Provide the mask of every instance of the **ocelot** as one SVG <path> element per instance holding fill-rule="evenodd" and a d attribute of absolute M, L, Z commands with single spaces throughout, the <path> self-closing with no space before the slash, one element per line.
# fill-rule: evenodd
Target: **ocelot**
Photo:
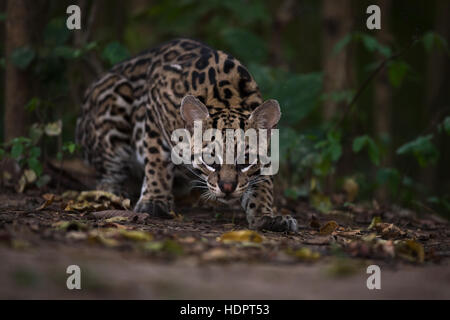
<path fill-rule="evenodd" d="M 142 180 L 140 196 L 134 209 L 137 212 L 146 212 L 156 216 L 166 216 L 173 209 L 174 199 L 172 188 L 175 172 L 178 168 L 171 159 L 171 134 L 175 129 L 184 128 L 192 129 L 195 121 L 201 122 L 204 130 L 211 128 L 220 130 L 231 129 L 271 129 L 276 127 L 281 115 L 277 100 L 264 101 L 256 83 L 245 67 L 228 53 L 213 49 L 197 41 L 186 39 L 176 39 L 154 48 L 115 66 L 87 89 L 83 102 L 82 111 L 78 119 L 76 133 L 77 142 L 82 146 L 85 159 L 97 170 L 97 189 L 122 194 L 127 192 L 126 181 L 138 167 Z M 297 221 L 289 215 L 276 215 L 273 210 L 273 176 L 260 174 L 261 165 L 257 163 L 240 165 L 220 163 L 213 166 L 195 163 L 191 165 L 182 165 L 190 170 L 208 195 L 223 202 L 240 201 L 245 211 L 250 228 L 277 231 L 297 231 Z"/>

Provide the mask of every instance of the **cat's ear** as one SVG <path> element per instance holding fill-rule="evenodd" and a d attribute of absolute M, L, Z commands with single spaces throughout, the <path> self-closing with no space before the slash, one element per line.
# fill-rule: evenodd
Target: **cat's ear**
<path fill-rule="evenodd" d="M 200 100 L 195 97 L 191 95 L 187 95 L 182 99 L 181 104 L 180 110 L 181 116 L 185 122 L 186 126 L 189 128 L 193 128 L 195 121 L 202 121 L 209 117 L 208 109 L 206 107 Z"/>
<path fill-rule="evenodd" d="M 280 120 L 281 114 L 279 103 L 275 100 L 271 99 L 266 101 L 255 109 L 250 116 L 249 119 L 251 126 L 257 129 L 271 129 L 275 127 Z"/>

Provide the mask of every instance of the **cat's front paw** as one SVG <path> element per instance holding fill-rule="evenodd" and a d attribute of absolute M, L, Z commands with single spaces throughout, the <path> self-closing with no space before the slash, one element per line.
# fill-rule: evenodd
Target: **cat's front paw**
<path fill-rule="evenodd" d="M 139 213 L 147 213 L 153 216 L 167 219 L 171 219 L 174 217 L 171 213 L 172 205 L 168 202 L 167 202 L 159 200 L 146 200 L 140 199 L 134 208 L 134 212 Z"/>
<path fill-rule="evenodd" d="M 265 230 L 277 232 L 292 232 L 296 233 L 298 230 L 298 225 L 297 220 L 289 215 L 279 215 L 275 216 L 271 215 L 264 215 L 257 218 L 253 224 L 253 228 L 259 230 Z"/>

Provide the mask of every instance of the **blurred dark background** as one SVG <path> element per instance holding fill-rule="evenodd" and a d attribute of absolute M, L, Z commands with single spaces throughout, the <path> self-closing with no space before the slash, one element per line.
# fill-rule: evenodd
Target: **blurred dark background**
<path fill-rule="evenodd" d="M 55 158 L 61 161 L 77 156 L 77 147 L 74 143 L 74 127 L 85 88 L 104 71 L 120 61 L 167 40 L 178 37 L 191 37 L 232 54 L 245 64 L 257 81 L 265 98 L 279 99 L 283 115 L 280 126 L 281 166 L 277 186 L 287 199 L 305 199 L 321 211 L 329 211 L 334 203 L 364 200 L 400 204 L 422 210 L 434 210 L 448 216 L 450 211 L 450 70 L 448 44 L 450 25 L 450 1 L 400 0 L 359 1 L 353 0 L 276 0 L 261 1 L 239 0 L 175 0 L 159 1 L 130 0 L 126 1 L 2 0 L 0 4 L 0 95 L 1 105 L 0 156 L 16 159 L 23 171 L 31 170 L 36 176 L 32 183 L 41 188 L 51 181 L 43 169 L 45 161 Z M 72 4 L 80 5 L 82 15 L 82 29 L 70 31 L 66 27 L 66 8 Z M 374 3 L 381 7 L 381 30 L 368 30 L 366 7 Z"/>

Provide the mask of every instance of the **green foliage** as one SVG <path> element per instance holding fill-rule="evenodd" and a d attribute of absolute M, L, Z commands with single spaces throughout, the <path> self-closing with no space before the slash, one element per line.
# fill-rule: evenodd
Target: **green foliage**
<path fill-rule="evenodd" d="M 24 137 L 19 137 L 14 139 L 10 142 L 11 146 L 10 157 L 17 161 L 21 168 L 27 168 L 31 170 L 35 173 L 37 177 L 41 177 L 43 169 L 40 160 L 41 153 L 41 149 L 32 143 L 31 139 Z"/>
<path fill-rule="evenodd" d="M 69 141 L 67 141 L 63 144 L 62 149 L 62 150 L 57 153 L 57 160 L 62 161 L 64 157 L 64 154 L 73 155 L 79 148 L 79 146 L 73 142 Z"/>
<path fill-rule="evenodd" d="M 407 74 L 411 69 L 411 68 L 406 62 L 399 60 L 401 61 L 396 61 L 388 63 L 388 73 L 389 81 L 393 86 L 397 88 L 400 87 L 404 80 Z"/>
<path fill-rule="evenodd" d="M 432 31 L 429 31 L 423 35 L 422 39 L 421 39 L 424 46 L 427 52 L 429 53 L 434 49 L 438 49 L 447 53 L 447 55 L 449 51 L 448 48 L 448 43 L 446 39 L 442 36 Z"/>
<path fill-rule="evenodd" d="M 425 167 L 436 162 L 439 156 L 439 152 L 432 142 L 433 136 L 432 134 L 425 136 L 420 136 L 414 140 L 405 144 L 396 150 L 398 155 L 412 154 L 416 159 L 421 167 Z"/>
<path fill-rule="evenodd" d="M 322 86 L 322 75 L 319 73 L 312 73 L 310 74 L 304 74 L 294 75 L 290 77 L 285 81 L 276 83 L 270 92 L 271 97 L 278 100 L 283 107 L 283 113 L 282 122 L 292 126 L 296 124 L 301 120 L 311 113 L 311 112 L 318 103 Z"/>
<path fill-rule="evenodd" d="M 391 49 L 377 41 L 376 38 L 368 34 L 360 32 L 355 32 L 350 34 L 345 35 L 340 41 L 338 41 L 333 49 L 333 54 L 337 54 L 343 50 L 346 46 L 353 42 L 356 43 L 361 43 L 366 50 L 373 53 L 376 52 L 388 58 L 392 53 Z"/>
<path fill-rule="evenodd" d="M 380 149 L 373 139 L 367 135 L 363 135 L 354 139 L 353 144 L 353 152 L 358 153 L 364 148 L 367 148 L 368 154 L 371 161 L 374 165 L 379 166 L 380 164 Z"/>
<path fill-rule="evenodd" d="M 66 26 L 65 18 L 60 17 L 52 20 L 48 23 L 44 31 L 44 45 L 51 47 L 58 47 L 64 45 L 69 40 L 71 32 Z"/>
<path fill-rule="evenodd" d="M 15 49 L 12 53 L 11 56 L 12 63 L 17 67 L 22 70 L 24 70 L 28 68 L 34 59 L 36 55 L 35 51 L 31 48 L 27 46 L 28 47 L 23 47 Z"/>
<path fill-rule="evenodd" d="M 439 130 L 440 132 L 444 131 L 445 132 L 449 135 L 450 135 L 450 115 L 443 120 L 442 124 L 439 125 Z"/>
<path fill-rule="evenodd" d="M 113 65 L 129 58 L 130 54 L 128 50 L 122 45 L 119 42 L 115 41 L 110 43 L 105 47 L 103 51 L 102 56 L 110 65 Z"/>
<path fill-rule="evenodd" d="M 268 50 L 266 44 L 263 39 L 256 35 L 246 30 L 238 28 L 229 28 L 224 30 L 222 37 L 226 45 L 228 45 L 231 50 L 235 56 L 244 62 L 264 63 L 266 61 L 268 54 Z"/>

